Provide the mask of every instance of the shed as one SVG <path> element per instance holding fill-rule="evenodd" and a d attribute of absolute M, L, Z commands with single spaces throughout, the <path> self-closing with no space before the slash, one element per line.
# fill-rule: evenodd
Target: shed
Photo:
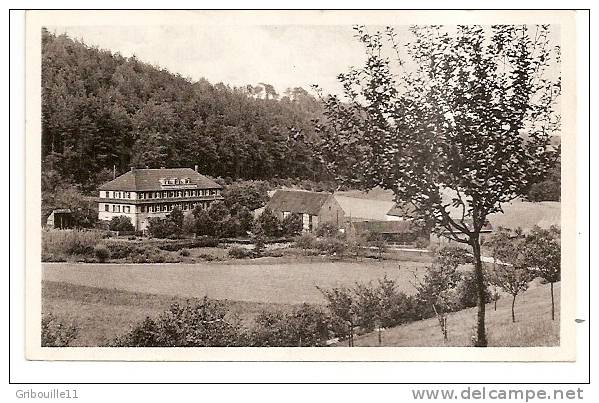
<path fill-rule="evenodd" d="M 46 224 L 50 228 L 58 228 L 62 229 L 67 228 L 71 228 L 73 219 L 72 218 L 72 211 L 69 209 L 56 209 L 48 216 Z"/>

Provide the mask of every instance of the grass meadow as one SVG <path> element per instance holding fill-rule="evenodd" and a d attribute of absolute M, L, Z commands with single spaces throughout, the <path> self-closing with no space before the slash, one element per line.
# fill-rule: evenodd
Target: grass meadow
<path fill-rule="evenodd" d="M 326 288 L 353 285 L 357 282 L 375 281 L 384 276 L 397 280 L 401 290 L 410 294 L 414 293 L 412 272 L 423 273 L 426 268 L 426 262 L 388 261 L 332 261 L 293 262 L 289 257 L 280 259 L 266 258 L 250 260 L 188 264 L 109 264 L 43 263 L 42 300 L 42 313 L 52 313 L 69 323 L 76 323 L 80 330 L 74 346 L 98 346 L 126 332 L 135 324 L 148 316 L 153 317 L 159 315 L 173 303 L 204 296 L 225 301 L 231 313 L 250 326 L 256 315 L 263 311 L 292 309 L 294 305 L 303 303 L 324 304 L 324 299 L 315 286 Z M 511 298 L 504 294 L 499 301 L 495 312 L 492 304 L 487 304 L 487 326 L 490 346 L 551 346 L 559 344 L 559 283 L 555 286 L 556 306 L 556 320 L 551 322 L 549 286 L 533 282 L 530 289 L 518 297 L 516 305 L 516 323 L 511 322 Z M 382 346 L 444 346 L 437 319 L 433 318 L 383 330 Z M 448 318 L 449 338 L 447 346 L 469 346 L 475 323 L 476 307 L 450 314 Z M 378 334 L 376 332 L 355 337 L 355 346 L 378 346 Z"/>
<path fill-rule="evenodd" d="M 511 297 L 507 295 L 502 295 L 498 302 L 496 312 L 492 303 L 486 305 L 486 323 L 489 347 L 506 347 L 559 346 L 560 322 L 560 291 L 559 283 L 555 283 L 555 301 L 556 316 L 554 321 L 551 320 L 551 309 L 549 285 L 541 285 L 535 282 L 536 285 L 517 297 L 515 309 L 516 315 L 516 323 L 512 323 L 511 312 Z M 443 339 L 437 318 L 431 318 L 383 330 L 381 336 L 383 346 L 411 347 L 444 346 Z M 476 307 L 448 314 L 448 341 L 445 346 L 461 347 L 470 346 L 476 323 Z M 378 332 L 355 337 L 355 346 L 378 346 Z M 342 347 L 347 344 L 341 343 L 337 345 Z"/>

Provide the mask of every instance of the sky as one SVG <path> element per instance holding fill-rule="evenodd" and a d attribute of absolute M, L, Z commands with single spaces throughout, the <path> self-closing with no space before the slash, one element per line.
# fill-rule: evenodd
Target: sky
<path fill-rule="evenodd" d="M 135 54 L 138 59 L 190 78 L 195 81 L 203 77 L 212 83 L 222 82 L 232 86 L 255 85 L 261 82 L 272 84 L 281 95 L 286 88 L 299 86 L 310 91 L 310 85 L 317 84 L 327 93 L 341 93 L 341 88 L 336 78 L 339 73 L 346 72 L 349 67 L 363 65 L 364 53 L 362 46 L 355 37 L 351 26 L 309 26 L 305 25 L 257 26 L 170 26 L 82 26 L 48 27 L 50 31 L 59 34 L 65 33 L 71 37 L 113 52 L 129 57 Z"/>

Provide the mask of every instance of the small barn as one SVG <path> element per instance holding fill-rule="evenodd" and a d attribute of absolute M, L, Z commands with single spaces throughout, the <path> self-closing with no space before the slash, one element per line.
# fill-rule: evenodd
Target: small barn
<path fill-rule="evenodd" d="M 73 220 L 72 217 L 72 211 L 69 209 L 56 209 L 48 216 L 46 224 L 48 228 L 58 228 L 60 229 L 71 228 Z"/>
<path fill-rule="evenodd" d="M 363 221 L 351 223 L 351 233 L 356 236 L 363 236 L 367 237 L 373 234 L 379 234 L 389 243 L 403 245 L 414 244 L 418 238 L 424 237 L 428 237 L 427 232 L 420 226 L 410 220 L 403 220 L 399 221 Z"/>
<path fill-rule="evenodd" d="M 327 222 L 339 227 L 343 227 L 345 220 L 345 215 L 343 210 L 331 193 L 323 192 L 314 192 L 299 190 L 276 190 L 267 205 L 279 219 L 283 219 L 289 215 L 296 214 L 302 216 L 303 230 L 307 232 L 312 232 L 322 223 Z"/>

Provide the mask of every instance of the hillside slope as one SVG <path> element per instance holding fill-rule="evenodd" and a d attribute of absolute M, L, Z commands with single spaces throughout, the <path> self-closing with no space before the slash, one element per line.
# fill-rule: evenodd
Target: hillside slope
<path fill-rule="evenodd" d="M 516 299 L 516 323 L 512 323 L 511 314 L 511 297 L 504 295 L 497 303 L 497 312 L 493 308 L 493 304 L 488 304 L 486 312 L 486 322 L 489 346 L 496 347 L 511 347 L 552 346 L 559 345 L 560 323 L 560 290 L 559 283 L 555 283 L 556 321 L 551 321 L 551 310 L 549 285 L 531 285 L 530 289 Z M 436 318 L 432 318 L 384 330 L 382 334 L 382 346 L 407 347 L 444 346 L 439 324 Z M 476 308 L 471 308 L 450 314 L 448 318 L 449 339 L 446 346 L 471 346 L 471 338 L 474 334 L 476 315 Z M 379 346 L 377 332 L 355 337 L 355 346 Z M 345 347 L 346 343 L 341 342 L 337 347 Z"/>

